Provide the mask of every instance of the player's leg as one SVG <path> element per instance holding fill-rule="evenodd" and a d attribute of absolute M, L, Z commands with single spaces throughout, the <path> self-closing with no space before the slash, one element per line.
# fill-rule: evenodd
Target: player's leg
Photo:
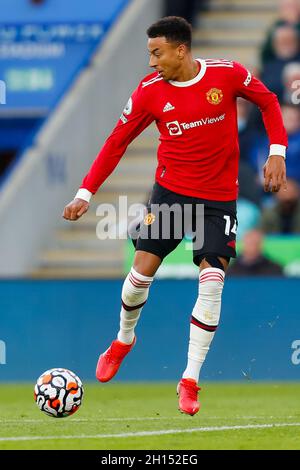
<path fill-rule="evenodd" d="M 161 259 L 159 256 L 143 251 L 137 250 L 135 254 L 133 266 L 126 278 L 123 285 L 121 298 L 122 304 L 120 316 L 120 329 L 117 337 L 120 342 L 128 345 L 133 343 L 135 335 L 134 331 L 140 316 L 143 307 L 148 299 L 149 291 L 155 274 L 161 263 Z"/>
<path fill-rule="evenodd" d="M 149 290 L 155 273 L 161 263 L 161 258 L 154 254 L 143 251 L 136 251 L 133 265 L 123 284 L 121 298 L 120 327 L 117 337 L 106 351 L 100 355 L 97 365 L 96 372 L 97 379 L 101 382 L 106 382 L 112 379 L 118 371 L 124 358 L 131 350 L 134 346 L 136 340 L 135 335 L 135 328 L 139 319 L 142 309 L 146 302 L 149 294 Z"/>
<path fill-rule="evenodd" d="M 200 267 L 199 286 L 198 297 L 191 316 L 189 349 L 188 354 L 188 361 L 186 369 L 183 374 L 183 378 L 192 378 L 198 383 L 201 368 L 204 362 L 220 320 L 222 291 L 223 291 L 225 273 L 228 266 L 228 259 L 211 255 L 204 258 L 201 262 Z"/>
<path fill-rule="evenodd" d="M 231 218 L 232 227 L 235 227 L 235 213 L 223 216 L 224 212 L 212 211 L 207 211 L 204 224 L 204 244 L 202 249 L 194 252 L 194 262 L 200 267 L 198 297 L 192 313 L 190 324 L 190 334 L 187 365 L 178 387 L 181 391 L 179 404 L 181 411 L 191 414 L 195 414 L 199 409 L 199 404 L 197 398 L 197 394 L 199 390 L 197 385 L 202 365 L 204 363 L 219 323 L 221 308 L 221 303 L 225 274 L 231 257 L 235 257 L 235 230 L 232 231 L 228 230 L 228 226 L 224 228 L 224 223 L 228 222 L 227 217 Z"/>
<path fill-rule="evenodd" d="M 201 368 L 205 360 L 217 328 L 219 323 L 221 308 L 221 299 L 224 282 L 225 272 L 228 266 L 228 260 L 222 257 L 212 256 L 208 256 L 200 262 L 199 290 L 199 294 L 191 316 L 187 366 L 178 385 L 179 401 L 179 407 L 182 412 L 193 415 L 199 411 L 200 406 L 197 396 L 199 390 L 198 383 Z"/>
<path fill-rule="evenodd" d="M 134 329 L 140 316 L 142 309 L 148 298 L 149 290 L 155 274 L 165 256 L 175 249 L 180 242 L 183 236 L 183 230 L 177 239 L 174 235 L 173 225 L 175 218 L 171 219 L 170 214 L 166 213 L 174 202 L 175 194 L 161 187 L 156 184 L 148 208 L 148 212 L 143 221 L 139 222 L 139 237 L 135 245 L 136 249 L 133 266 L 124 283 L 122 291 L 122 306 L 121 313 L 120 330 L 118 334 L 118 340 L 126 344 L 132 344 L 134 337 Z M 170 224 L 169 231 L 162 231 L 163 224 Z M 178 218 L 183 229 L 182 213 L 180 213 Z M 162 202 L 165 207 L 161 209 Z M 170 236 L 163 236 L 168 233 Z"/>
<path fill-rule="evenodd" d="M 180 243 L 181 239 L 165 238 L 162 235 L 161 225 L 164 223 L 164 217 L 160 217 L 159 213 L 152 214 L 152 206 L 148 206 L 148 212 L 143 221 L 139 223 L 139 236 L 135 244 L 136 250 L 133 266 L 125 279 L 122 290 L 120 321 L 120 328 L 117 338 L 105 352 L 100 357 L 97 365 L 96 376 L 99 381 L 105 382 L 111 379 L 117 372 L 123 359 L 133 347 L 135 343 L 135 335 L 134 331 L 149 294 L 149 290 L 156 272 L 163 259 Z M 156 187 L 152 196 L 151 204 L 161 204 L 163 199 L 166 205 L 168 205 L 167 191 Z"/>

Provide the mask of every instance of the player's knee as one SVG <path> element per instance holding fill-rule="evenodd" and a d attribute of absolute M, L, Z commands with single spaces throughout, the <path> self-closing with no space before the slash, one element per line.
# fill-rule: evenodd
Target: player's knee
<path fill-rule="evenodd" d="M 137 250 L 135 253 L 133 268 L 139 277 L 140 276 L 141 278 L 145 277 L 147 281 L 150 277 L 152 280 L 154 276 L 161 263 L 162 259 L 157 255 L 153 253 L 145 251 L 137 244 Z"/>
<path fill-rule="evenodd" d="M 222 293 L 224 285 L 225 272 L 220 268 L 212 267 L 203 269 L 200 273 L 199 278 L 199 295 L 201 295 L 207 299 L 212 301 L 215 299 L 219 299 Z"/>
<path fill-rule="evenodd" d="M 134 306 L 142 304 L 140 303 L 145 303 L 148 297 L 149 291 L 153 278 L 141 275 L 133 267 L 125 279 L 122 290 L 122 302 L 127 306 Z"/>
<path fill-rule="evenodd" d="M 224 273 L 230 260 L 230 258 L 226 257 L 219 257 L 215 255 L 211 254 L 212 255 L 209 254 L 205 256 L 201 261 L 205 260 L 210 266 L 210 267 L 220 269 L 224 271 Z M 225 261 L 223 263 L 221 260 L 221 259 Z"/>
<path fill-rule="evenodd" d="M 210 267 L 202 270 L 199 277 L 199 295 L 192 314 L 196 325 L 198 320 L 200 328 L 206 325 L 212 326 L 216 328 L 219 322 L 221 309 L 221 300 L 224 283 L 224 278 L 225 274 L 222 269 Z"/>

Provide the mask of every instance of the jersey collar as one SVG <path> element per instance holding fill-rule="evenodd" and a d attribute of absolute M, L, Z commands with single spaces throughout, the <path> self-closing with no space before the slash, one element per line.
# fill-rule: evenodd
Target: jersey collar
<path fill-rule="evenodd" d="M 188 81 L 181 82 L 169 80 L 169 83 L 174 86 L 179 87 L 187 87 L 193 85 L 197 83 L 202 79 L 205 74 L 206 70 L 206 64 L 205 60 L 201 59 L 195 59 L 200 63 L 201 67 L 199 73 L 192 79 Z"/>

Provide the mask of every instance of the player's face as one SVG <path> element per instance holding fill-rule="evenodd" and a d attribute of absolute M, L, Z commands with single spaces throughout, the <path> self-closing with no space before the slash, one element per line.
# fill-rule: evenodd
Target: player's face
<path fill-rule="evenodd" d="M 174 43 L 168 42 L 165 37 L 158 37 L 156 38 L 149 38 L 148 43 L 148 50 L 150 55 L 149 66 L 155 69 L 161 76 L 165 81 L 172 80 L 176 80 L 181 66 L 182 66 L 182 59 L 184 52 L 184 46 L 180 45 L 179 46 Z"/>

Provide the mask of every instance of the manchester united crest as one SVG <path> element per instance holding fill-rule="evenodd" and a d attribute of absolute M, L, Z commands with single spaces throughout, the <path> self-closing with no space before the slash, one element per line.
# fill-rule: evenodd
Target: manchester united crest
<path fill-rule="evenodd" d="M 215 88 L 211 88 L 206 94 L 207 99 L 211 104 L 216 105 L 220 104 L 223 99 L 223 94 L 222 90 Z"/>
<path fill-rule="evenodd" d="M 155 215 L 153 213 L 149 213 L 145 216 L 144 220 L 144 224 L 147 225 L 151 225 L 155 220 Z"/>

